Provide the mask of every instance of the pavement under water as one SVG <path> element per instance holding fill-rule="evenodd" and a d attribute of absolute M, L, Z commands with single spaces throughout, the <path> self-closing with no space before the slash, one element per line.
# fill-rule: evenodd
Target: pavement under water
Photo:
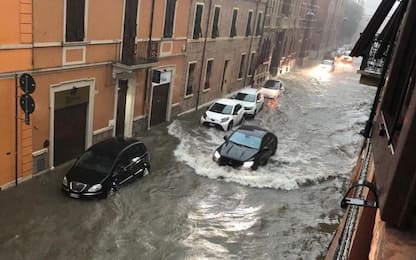
<path fill-rule="evenodd" d="M 115 194 L 103 200 L 80 201 L 65 197 L 60 190 L 63 175 L 70 168 L 70 163 L 0 193 L 0 259 L 251 259 L 320 259 L 324 254 L 342 213 L 339 204 L 363 139 L 358 133 L 364 127 L 376 89 L 358 84 L 359 75 L 352 69 L 335 70 L 326 80 L 311 77 L 307 70 L 289 73 L 281 77 L 286 89 L 277 100 L 267 100 L 264 109 L 253 120 L 246 120 L 245 124 L 255 124 L 271 129 L 279 138 L 278 150 L 266 166 L 254 171 L 245 171 L 224 167 L 218 167 L 211 159 L 212 153 L 227 133 L 198 125 L 201 111 L 185 115 L 171 122 L 155 127 L 139 136 L 150 149 L 152 171 L 150 175 L 119 189 Z"/>

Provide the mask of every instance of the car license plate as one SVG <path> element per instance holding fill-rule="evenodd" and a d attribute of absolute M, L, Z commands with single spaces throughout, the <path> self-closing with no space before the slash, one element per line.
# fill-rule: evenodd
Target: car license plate
<path fill-rule="evenodd" d="M 69 193 L 69 196 L 73 198 L 80 198 L 80 195 L 78 194 L 73 193 Z"/>
<path fill-rule="evenodd" d="M 210 126 L 215 126 L 215 124 L 213 123 L 209 123 Z"/>

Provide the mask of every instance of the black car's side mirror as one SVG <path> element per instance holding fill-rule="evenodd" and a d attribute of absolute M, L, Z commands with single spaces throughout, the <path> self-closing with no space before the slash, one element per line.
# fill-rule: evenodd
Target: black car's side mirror
<path fill-rule="evenodd" d="M 223 138 L 227 143 L 228 141 L 228 136 L 224 136 Z"/>
<path fill-rule="evenodd" d="M 267 146 L 264 146 L 263 150 L 266 151 L 270 150 L 271 149 Z"/>

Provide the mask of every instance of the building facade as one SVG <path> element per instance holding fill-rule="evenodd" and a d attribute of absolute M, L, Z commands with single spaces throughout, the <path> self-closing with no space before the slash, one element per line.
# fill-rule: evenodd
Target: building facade
<path fill-rule="evenodd" d="M 183 101 L 181 105 L 185 111 L 194 109 L 213 100 L 214 98 L 223 97 L 238 89 L 250 84 L 254 75 L 254 64 L 257 59 L 262 32 L 266 2 L 249 0 L 240 1 L 234 0 L 230 1 L 212 0 L 192 0 L 191 6 L 188 35 L 187 49 L 186 80 L 183 89 Z"/>
<path fill-rule="evenodd" d="M 313 20 L 305 19 L 305 3 L 299 0 L 125 0 L 121 1 L 105 0 L 60 0 L 56 1 L 36 0 L 5 0 L 0 11 L 0 24 L 3 29 L 0 38 L 0 93 L 2 98 L 0 115 L 1 147 L 0 162 L 3 168 L 0 174 L 0 188 L 16 184 L 19 180 L 53 168 L 72 159 L 94 143 L 112 136 L 136 136 L 143 131 L 207 104 L 216 98 L 227 96 L 238 89 L 250 85 L 259 86 L 269 77 L 270 71 L 274 76 L 290 70 L 308 46 L 304 44 Z M 35 102 L 35 110 L 30 116 L 30 123 L 25 125 L 25 116 L 18 106 L 19 100 L 23 93 L 18 84 L 19 78 L 24 73 L 30 74 L 36 82 L 36 90 L 31 94 Z"/>
<path fill-rule="evenodd" d="M 36 1 L 26 1 L 7 0 L 7 7 L 2 9 L 1 28 L 8 28 L 7 33 L 0 35 L 0 74 L 2 97 L 7 99 L 1 113 L 2 127 L 1 138 L 10 142 L 2 143 L 2 166 L 6 167 L 0 175 L 0 186 L 6 187 L 17 182 L 17 178 L 31 175 L 54 167 L 72 159 L 91 145 L 105 138 L 116 135 L 131 136 L 154 125 L 168 120 L 177 114 L 183 82 L 188 19 L 189 0 L 170 1 L 140 0 L 110 1 L 86 0 Z M 15 110 L 15 79 L 26 72 L 32 75 L 37 85 L 36 91 L 32 94 L 36 107 L 28 127 L 19 120 L 17 130 L 14 123 L 14 117 L 22 118 L 19 107 L 17 116 Z M 13 159 L 16 148 L 19 154 L 18 163 Z M 18 175 L 14 174 L 14 164 L 18 165 Z M 160 75 L 159 79 L 155 79 L 154 75 Z M 14 142 L 16 132 L 18 141 Z"/>
<path fill-rule="evenodd" d="M 24 71 L 31 70 L 32 66 L 32 55 L 33 51 L 31 45 L 33 37 L 32 24 L 32 0 L 17 1 L 11 0 L 4 0 L 0 12 L 0 25 L 1 29 L 0 38 L 0 95 L 1 99 L 0 106 L 0 186 L 7 183 L 15 183 L 17 179 L 22 179 L 32 175 L 32 131 L 31 126 L 25 125 L 23 120 L 24 116 L 19 106 L 18 96 L 22 94 L 15 71 Z"/>

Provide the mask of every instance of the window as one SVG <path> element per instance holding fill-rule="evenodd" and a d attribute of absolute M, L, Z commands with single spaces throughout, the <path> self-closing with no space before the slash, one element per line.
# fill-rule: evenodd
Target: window
<path fill-rule="evenodd" d="M 185 96 L 188 96 L 193 94 L 193 86 L 195 78 L 195 75 L 196 63 L 189 63 L 188 68 L 188 78 L 186 86 L 186 91 Z"/>
<path fill-rule="evenodd" d="M 84 32 L 85 10 L 85 0 L 66 0 L 66 31 L 65 42 L 73 42 L 84 41 Z"/>
<path fill-rule="evenodd" d="M 202 29 L 201 25 L 203 9 L 203 5 L 201 4 L 197 4 L 196 7 L 195 19 L 194 26 L 193 35 L 193 39 L 199 39 L 201 36 L 202 38 Z"/>
<path fill-rule="evenodd" d="M 282 13 L 287 16 L 291 15 L 290 14 L 291 0 L 284 0 L 282 9 Z"/>
<path fill-rule="evenodd" d="M 250 61 L 250 65 L 248 73 L 249 76 L 253 75 L 254 71 L 254 63 L 255 53 L 251 53 Z"/>
<path fill-rule="evenodd" d="M 238 79 L 241 79 L 243 77 L 243 73 L 244 69 L 245 59 L 246 55 L 244 54 L 241 55 L 240 66 L 238 75 Z"/>
<path fill-rule="evenodd" d="M 173 29 L 176 4 L 176 0 L 166 0 L 166 6 L 165 17 L 164 30 L 163 37 L 166 38 L 171 38 L 173 35 Z"/>
<path fill-rule="evenodd" d="M 230 36 L 231 38 L 237 35 L 236 23 L 237 21 L 238 9 L 233 9 L 233 14 L 231 28 L 230 32 Z"/>
<path fill-rule="evenodd" d="M 238 104 L 235 106 L 234 113 L 232 114 L 237 115 L 238 113 L 242 108 L 243 107 L 239 104 Z"/>
<path fill-rule="evenodd" d="M 219 35 L 219 21 L 220 11 L 220 7 L 215 7 L 214 13 L 213 24 L 211 36 L 211 38 L 217 38 Z"/>
<path fill-rule="evenodd" d="M 210 89 L 210 79 L 212 70 L 212 66 L 213 60 L 211 59 L 207 61 L 206 73 L 205 77 L 204 90 Z"/>
<path fill-rule="evenodd" d="M 263 15 L 262 13 L 258 13 L 258 17 L 256 31 L 256 36 L 260 36 L 262 32 L 263 25 L 262 22 L 263 24 L 263 19 L 262 15 Z"/>
<path fill-rule="evenodd" d="M 251 35 L 252 33 L 251 28 L 251 24 L 253 11 L 249 11 L 248 16 L 246 31 L 245 35 L 246 37 Z"/>

